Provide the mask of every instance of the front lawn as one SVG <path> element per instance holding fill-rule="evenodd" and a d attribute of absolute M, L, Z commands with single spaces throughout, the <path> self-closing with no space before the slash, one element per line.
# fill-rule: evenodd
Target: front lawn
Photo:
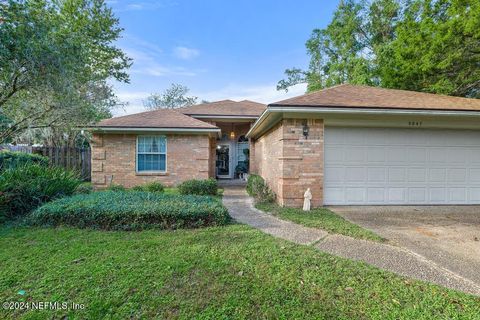
<path fill-rule="evenodd" d="M 17 301 L 53 301 L 83 304 L 84 310 L 72 311 L 0 310 L 0 318 L 12 319 L 16 318 L 38 319 L 67 317 L 71 319 L 147 319 L 152 318 L 169 319 L 256 319 L 260 318 L 275 319 L 474 319 L 480 314 L 480 298 L 456 292 L 433 285 L 404 278 L 363 264 L 322 253 L 311 247 L 296 245 L 264 234 L 245 225 L 189 230 L 128 232 L 64 228 L 0 228 L 0 302 Z"/>
<path fill-rule="evenodd" d="M 385 241 L 385 239 L 371 231 L 363 228 L 347 220 L 331 211 L 325 208 L 317 208 L 305 213 L 302 209 L 292 208 L 284 208 L 272 203 L 258 203 L 256 205 L 257 209 L 270 213 L 282 219 L 288 220 L 308 227 L 319 228 L 332 233 L 336 233 L 356 238 L 381 242 Z"/>

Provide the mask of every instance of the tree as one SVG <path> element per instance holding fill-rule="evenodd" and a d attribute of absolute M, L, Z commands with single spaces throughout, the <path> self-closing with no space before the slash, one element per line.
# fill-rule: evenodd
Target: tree
<path fill-rule="evenodd" d="M 171 109 L 189 106 L 196 104 L 198 97 L 192 96 L 187 96 L 189 88 L 183 85 L 177 84 L 171 84 L 170 88 L 166 89 L 163 93 L 159 94 L 156 93 L 152 94 L 143 102 L 145 107 L 150 110 L 155 110 L 164 108 Z"/>
<path fill-rule="evenodd" d="M 32 127 L 44 127 L 62 123 L 69 126 L 91 124 L 95 117 L 82 119 L 76 123 L 68 120 L 74 115 L 75 120 L 79 120 L 78 115 L 88 112 L 108 116 L 104 109 L 110 109 L 115 98 L 112 89 L 106 82 L 111 79 L 127 82 L 130 80 L 126 71 L 131 64 L 130 60 L 114 43 L 120 36 L 122 30 L 118 25 L 118 21 L 103 0 L 68 0 L 58 1 L 36 0 L 8 0 L 0 2 L 0 112 L 11 121 L 5 130 L 0 131 L 0 140 L 4 141 L 18 133 Z"/>
<path fill-rule="evenodd" d="M 459 0 L 383 0 L 361 1 L 347 0 L 341 1 L 330 24 L 324 29 L 315 29 L 306 44 L 310 60 L 308 71 L 295 68 L 286 70 L 286 79 L 279 81 L 277 90 L 286 90 L 291 86 L 305 81 L 308 85 L 307 90 L 312 91 L 342 83 L 361 84 L 480 98 L 480 2 Z"/>

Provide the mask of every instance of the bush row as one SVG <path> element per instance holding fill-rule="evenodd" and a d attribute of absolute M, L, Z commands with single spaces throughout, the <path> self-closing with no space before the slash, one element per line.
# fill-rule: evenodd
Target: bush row
<path fill-rule="evenodd" d="M 57 226 L 64 225 L 82 228 L 89 228 L 109 230 L 141 230 L 154 228 L 162 229 L 194 228 L 198 227 L 223 225 L 229 222 L 228 211 L 218 199 L 206 196 L 199 196 L 171 195 L 138 191 L 120 191 L 116 192 L 105 191 L 86 194 L 81 194 L 61 199 L 48 203 L 37 209 L 28 217 L 27 224 L 41 226 Z"/>
<path fill-rule="evenodd" d="M 47 157 L 35 154 L 31 154 L 23 152 L 14 152 L 2 150 L 0 153 L 0 172 L 5 170 L 12 169 L 23 166 L 29 164 L 37 164 L 45 167 L 49 165 L 49 161 Z"/>
<path fill-rule="evenodd" d="M 181 183 L 178 187 L 180 194 L 187 195 L 216 195 L 218 190 L 218 185 L 217 180 L 211 178 L 204 180 L 188 180 Z"/>
<path fill-rule="evenodd" d="M 62 168 L 45 166 L 38 164 L 29 164 L 16 167 L 3 171 L 0 177 L 0 215 L 9 219 L 24 215 L 44 203 L 65 196 L 72 195 L 81 183 L 81 181 L 76 173 Z"/>
<path fill-rule="evenodd" d="M 257 202 L 273 202 L 275 199 L 275 195 L 273 191 L 269 187 L 261 176 L 252 174 L 248 178 L 246 188 L 247 192 L 250 196 L 254 197 Z"/>

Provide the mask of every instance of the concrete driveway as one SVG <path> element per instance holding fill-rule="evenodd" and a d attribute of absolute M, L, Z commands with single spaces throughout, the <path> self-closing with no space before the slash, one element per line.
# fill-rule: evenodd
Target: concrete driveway
<path fill-rule="evenodd" d="M 391 244 L 404 247 L 429 259 L 441 266 L 480 285 L 480 206 L 337 206 L 329 208 L 352 222 L 371 230 L 388 239 Z"/>

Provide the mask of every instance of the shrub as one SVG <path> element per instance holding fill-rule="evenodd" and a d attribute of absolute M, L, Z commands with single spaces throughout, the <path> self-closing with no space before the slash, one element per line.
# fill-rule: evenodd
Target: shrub
<path fill-rule="evenodd" d="M 146 183 L 148 184 L 134 186 L 131 190 L 136 191 L 140 191 L 153 192 L 160 193 L 164 191 L 164 185 L 159 182 L 155 181 L 154 182 Z"/>
<path fill-rule="evenodd" d="M 0 205 L 3 209 L 3 215 L 8 218 L 13 218 L 27 213 L 46 202 L 65 196 L 73 194 L 81 182 L 77 174 L 59 167 L 47 167 L 37 164 L 30 164 L 6 170 L 0 176 Z"/>
<path fill-rule="evenodd" d="M 126 188 L 122 185 L 115 184 L 111 184 L 104 190 L 111 191 L 126 191 Z"/>
<path fill-rule="evenodd" d="M 224 225 L 228 222 L 230 218 L 226 209 L 218 199 L 207 196 L 198 196 L 172 195 L 148 192 L 129 191 L 125 192 L 100 191 L 94 193 L 74 196 L 57 200 L 46 204 L 36 210 L 29 215 L 26 221 L 29 225 L 46 226 L 56 226 L 65 225 L 83 228 L 89 228 L 109 230 L 141 230 L 154 228 L 163 229 L 194 228 L 198 227 Z"/>
<path fill-rule="evenodd" d="M 248 177 L 246 189 L 248 194 L 256 199 L 257 202 L 273 202 L 275 199 L 275 195 L 273 191 L 269 187 L 261 176 L 252 174 Z"/>
<path fill-rule="evenodd" d="M 48 158 L 44 157 L 40 155 L 27 153 L 23 152 L 14 152 L 8 151 L 2 150 L 4 151 L 0 151 L 0 171 L 11 169 L 29 164 L 38 164 L 42 166 L 48 166 L 49 162 Z"/>
<path fill-rule="evenodd" d="M 83 182 L 76 188 L 74 193 L 77 194 L 86 194 L 90 193 L 94 191 L 94 187 L 93 187 L 92 183 L 88 182 Z"/>
<path fill-rule="evenodd" d="M 188 180 L 178 185 L 178 189 L 180 194 L 187 195 L 216 195 L 218 188 L 218 182 L 214 179 L 210 178 L 205 180 Z"/>

